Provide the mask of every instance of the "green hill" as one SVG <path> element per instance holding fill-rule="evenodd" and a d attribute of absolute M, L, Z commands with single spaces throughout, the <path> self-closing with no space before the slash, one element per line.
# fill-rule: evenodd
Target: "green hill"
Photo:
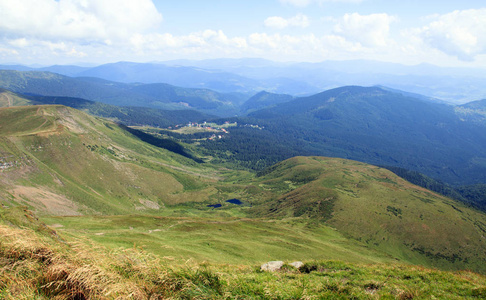
<path fill-rule="evenodd" d="M 484 268 L 484 249 L 486 249 L 486 221 L 485 214 L 470 208 L 458 202 L 413 185 L 387 170 L 353 161 L 318 157 L 297 157 L 282 162 L 260 173 L 259 180 L 268 190 L 276 191 L 259 205 L 254 205 L 253 211 L 259 215 L 275 218 L 302 217 L 321 220 L 348 236 L 365 243 L 372 248 L 379 249 L 401 260 L 422 264 L 429 264 L 446 267 L 474 265 L 478 268 Z"/>
<path fill-rule="evenodd" d="M 486 225 L 485 214 L 407 182 L 385 169 L 349 160 L 318 157 L 296 157 L 277 164 L 257 174 L 232 170 L 210 163 L 199 163 L 189 157 L 165 149 L 163 143 L 145 143 L 138 134 L 107 120 L 90 116 L 74 109 L 62 106 L 27 106 L 0 109 L 0 200 L 3 206 L 24 205 L 36 212 L 47 224 L 57 227 L 61 236 L 99 243 L 111 249 L 139 246 L 160 257 L 166 256 L 178 263 L 189 260 L 239 264 L 260 263 L 266 260 L 314 260 L 325 259 L 372 263 L 388 263 L 397 262 L 438 267 L 444 269 L 468 269 L 485 273 Z M 241 203 L 229 203 L 228 199 L 239 199 Z"/>
<path fill-rule="evenodd" d="M 62 106 L 30 106 L 0 109 L 0 154 L 2 161 L 4 175 L 0 180 L 3 198 L 8 201 L 14 201 L 26 204 L 38 211 L 56 215 L 96 213 L 112 214 L 117 213 L 126 213 L 138 210 L 158 210 L 166 204 L 205 199 L 210 194 L 212 189 L 206 181 L 212 181 L 214 176 L 213 171 L 202 168 L 193 161 L 165 149 L 147 144 L 115 123 L 106 120 L 93 117 L 79 111 Z"/>

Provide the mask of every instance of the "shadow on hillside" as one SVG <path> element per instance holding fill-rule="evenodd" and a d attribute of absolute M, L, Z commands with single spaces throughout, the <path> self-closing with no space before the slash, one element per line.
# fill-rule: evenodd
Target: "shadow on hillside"
<path fill-rule="evenodd" d="M 139 130 L 128 127 L 122 124 L 118 124 L 121 128 L 129 132 L 141 140 L 154 146 L 165 149 L 177 154 L 181 155 L 194 161 L 198 163 L 203 163 L 203 161 L 187 152 L 183 146 L 176 142 L 172 140 L 168 139 L 158 138 L 149 134 L 143 132 Z"/>

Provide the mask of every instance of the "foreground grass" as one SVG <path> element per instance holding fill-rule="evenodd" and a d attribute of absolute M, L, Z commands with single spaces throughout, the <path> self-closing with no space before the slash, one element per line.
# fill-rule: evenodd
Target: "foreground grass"
<path fill-rule="evenodd" d="M 6 299 L 434 299 L 478 299 L 486 297 L 486 277 L 472 272 L 448 272 L 407 265 L 388 263 L 363 264 L 329 260 L 310 260 L 297 270 L 287 264 L 278 272 L 261 272 L 258 264 L 234 264 L 202 263 L 192 260 L 181 263 L 167 261 L 137 248 L 126 248 L 110 249 L 90 240 L 67 238 L 46 226 L 27 210 L 18 208 L 7 210 L 0 208 L 0 299 Z"/>
<path fill-rule="evenodd" d="M 8 228 L 1 226 L 0 231 L 7 238 L 2 240 L 0 272 L 0 297 L 7 299 L 164 299 L 306 299 L 412 299 L 434 298 L 445 299 L 484 298 L 486 294 L 486 277 L 467 272 L 453 273 L 399 265 L 364 265 L 330 261 L 308 262 L 298 270 L 289 268 L 273 273 L 259 271 L 256 266 L 198 265 L 168 266 L 157 259 L 143 252 L 132 250 L 109 251 L 93 245 L 75 244 L 54 247 L 41 240 L 34 238 L 32 231 Z"/>

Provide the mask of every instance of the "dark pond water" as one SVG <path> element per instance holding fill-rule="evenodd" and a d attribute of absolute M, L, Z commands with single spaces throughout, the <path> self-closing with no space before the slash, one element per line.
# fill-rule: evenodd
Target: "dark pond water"
<path fill-rule="evenodd" d="M 218 208 L 222 206 L 222 204 L 213 204 L 211 205 L 207 205 L 207 207 L 209 207 Z"/>
<path fill-rule="evenodd" d="M 242 205 L 244 203 L 238 199 L 230 199 L 226 201 L 226 202 L 238 205 Z"/>

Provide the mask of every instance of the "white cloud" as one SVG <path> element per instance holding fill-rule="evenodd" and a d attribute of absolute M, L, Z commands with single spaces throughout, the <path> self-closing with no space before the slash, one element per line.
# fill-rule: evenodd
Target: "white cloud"
<path fill-rule="evenodd" d="M 390 24 L 397 19 L 396 18 L 385 13 L 379 14 L 361 15 L 357 13 L 353 13 L 351 14 L 345 14 L 334 27 L 334 32 L 352 42 L 357 42 L 364 46 L 369 47 L 386 46 L 389 41 Z"/>
<path fill-rule="evenodd" d="M 14 56 L 15 57 L 19 55 L 18 51 L 12 49 L 4 48 L 0 47 L 0 57 L 10 57 Z"/>
<path fill-rule="evenodd" d="M 308 5 L 312 2 L 314 1 L 310 0 L 280 0 L 281 3 L 286 4 L 294 5 L 295 6 L 304 7 Z"/>
<path fill-rule="evenodd" d="M 311 4 L 322 4 L 326 2 L 332 2 L 351 3 L 359 3 L 365 0 L 281 0 L 279 1 L 283 4 L 287 4 L 292 5 L 299 7 L 305 7 Z"/>
<path fill-rule="evenodd" d="M 143 34 L 134 35 L 131 39 L 131 48 L 129 52 L 142 56 L 175 55 L 193 54 L 195 53 L 202 54 L 211 53 L 214 55 L 242 54 L 244 50 L 248 47 L 246 39 L 241 37 L 229 37 L 221 30 L 203 30 L 205 31 L 196 32 L 186 35 L 175 36 L 168 33 L 161 34 L 157 33 L 141 35 Z"/>
<path fill-rule="evenodd" d="M 472 61 L 477 55 L 486 54 L 486 8 L 481 9 L 473 9 L 454 12 L 438 16 L 433 16 L 433 21 L 425 27 L 421 28 L 418 34 L 426 44 L 447 54 L 455 56 L 464 61 Z"/>
<path fill-rule="evenodd" d="M 288 25 L 288 21 L 285 19 L 281 17 L 275 16 L 271 17 L 270 17 L 265 20 L 264 23 L 266 27 L 270 27 L 278 29 L 283 29 L 287 27 Z"/>
<path fill-rule="evenodd" d="M 61 0 L 57 1 L 53 0 L 1 0 L 0 5 L 0 31 L 5 36 L 13 38 L 32 38 L 48 40 L 79 40 L 91 42 L 120 41 L 130 38 L 134 34 L 146 31 L 159 25 L 162 20 L 162 16 L 156 9 L 151 0 Z"/>
<path fill-rule="evenodd" d="M 299 27 L 304 28 L 309 26 L 310 22 L 307 16 L 302 14 L 297 14 L 296 16 L 286 19 L 281 17 L 275 16 L 267 18 L 264 22 L 265 26 L 278 29 L 283 29 L 290 26 L 293 27 Z"/>
<path fill-rule="evenodd" d="M 20 38 L 18 39 L 10 40 L 8 43 L 13 46 L 15 47 L 19 47 L 21 48 L 25 47 L 29 45 L 29 42 L 24 38 Z"/>
<path fill-rule="evenodd" d="M 261 57 L 274 60 L 321 61 L 327 59 L 372 59 L 411 63 L 429 62 L 439 64 L 460 64 L 459 57 L 466 64 L 471 61 L 481 62 L 486 60 L 486 9 L 455 11 L 448 14 L 422 17 L 420 28 L 395 28 L 406 22 L 398 22 L 396 17 L 385 14 L 362 15 L 355 13 L 312 20 L 313 25 L 320 23 L 319 30 L 311 26 L 311 21 L 304 13 L 285 18 L 278 16 L 269 17 L 263 22 L 267 29 L 259 32 L 252 31 L 236 35 L 229 35 L 228 31 L 208 29 L 189 33 L 179 34 L 161 31 L 162 17 L 150 0 L 0 0 L 0 60 L 9 62 L 40 63 L 104 62 L 121 60 L 144 61 L 185 58 L 199 59 L 223 57 Z M 321 4 L 324 0 L 281 0 L 285 4 L 299 5 Z M 268 28 L 279 29 L 300 29 L 292 34 L 277 34 Z M 296 34 L 303 31 L 299 28 L 305 28 L 305 34 Z M 391 36 L 396 32 L 400 32 L 401 36 Z"/>

